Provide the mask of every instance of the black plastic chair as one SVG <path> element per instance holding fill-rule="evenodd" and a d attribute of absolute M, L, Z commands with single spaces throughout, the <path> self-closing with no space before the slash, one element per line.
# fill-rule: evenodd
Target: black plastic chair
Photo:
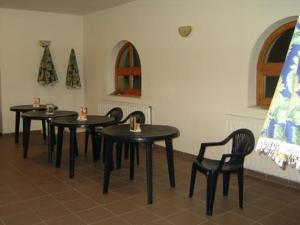
<path fill-rule="evenodd" d="M 130 144 L 125 142 L 124 144 L 125 148 L 125 158 L 128 159 L 129 151 L 130 148 L 130 153 L 134 158 L 134 151 L 136 154 L 136 158 L 138 166 L 139 164 L 139 144 L 137 143 L 132 143 Z M 119 124 L 123 124 L 128 123 L 131 117 L 135 117 L 136 118 L 136 122 L 141 124 L 145 124 L 145 114 L 141 111 L 133 111 L 123 120 L 119 122 Z M 120 169 L 121 167 L 122 146 L 122 145 L 121 141 L 120 143 L 119 141 L 116 146 L 117 152 L 116 159 L 117 169 Z"/>
<path fill-rule="evenodd" d="M 230 176 L 231 173 L 237 173 L 238 178 L 239 196 L 239 207 L 243 209 L 243 168 L 244 160 L 245 156 L 249 154 L 253 151 L 255 143 L 254 135 L 250 130 L 246 129 L 240 129 L 231 133 L 227 138 L 222 141 L 218 142 L 206 143 L 202 143 L 200 149 L 199 154 L 196 161 L 193 162 L 191 175 L 189 197 L 193 196 L 196 174 L 197 170 L 205 175 L 207 179 L 206 211 L 207 215 L 212 215 L 216 188 L 218 175 L 221 173 L 223 174 L 223 196 L 228 196 L 228 191 Z M 204 158 L 204 154 L 207 147 L 214 146 L 220 146 L 229 143 L 229 141 L 232 141 L 231 152 L 230 154 L 223 154 L 221 160 L 215 160 Z"/>
<path fill-rule="evenodd" d="M 107 112 L 105 116 L 109 117 L 113 117 L 114 118 L 114 122 L 110 125 L 115 124 L 116 124 L 120 122 L 123 116 L 123 112 L 121 108 L 119 107 L 114 107 L 116 108 L 112 108 L 109 112 Z M 101 147 L 101 133 L 102 127 L 96 129 L 96 137 L 97 141 L 96 142 L 98 146 L 96 147 Z M 86 155 L 87 153 L 88 145 L 88 141 L 90 133 L 89 129 L 86 129 L 85 134 L 85 146 L 84 151 Z M 100 157 L 100 154 L 99 155 Z"/>

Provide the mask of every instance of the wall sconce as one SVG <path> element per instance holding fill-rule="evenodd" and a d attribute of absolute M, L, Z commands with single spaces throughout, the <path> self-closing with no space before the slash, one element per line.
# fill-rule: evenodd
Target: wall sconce
<path fill-rule="evenodd" d="M 183 37 L 186 37 L 190 35 L 188 34 L 190 34 L 192 30 L 192 26 L 180 26 L 179 28 L 178 26 L 178 30 L 179 34 Z"/>

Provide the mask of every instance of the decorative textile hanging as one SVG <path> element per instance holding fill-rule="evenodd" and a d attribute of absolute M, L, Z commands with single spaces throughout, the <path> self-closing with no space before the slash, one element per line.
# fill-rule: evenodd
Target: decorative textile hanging
<path fill-rule="evenodd" d="M 38 83 L 44 86 L 52 85 L 56 83 L 58 80 L 58 78 L 55 69 L 52 59 L 49 47 L 49 45 L 46 45 L 42 47 L 44 47 L 44 51 L 43 56 L 40 63 L 38 78 Z"/>
<path fill-rule="evenodd" d="M 71 49 L 67 71 L 66 79 L 66 83 L 65 83 L 67 88 L 80 88 L 81 86 L 80 78 L 78 68 L 76 57 L 74 49 Z"/>
<path fill-rule="evenodd" d="M 292 165 L 298 170 L 300 170 L 300 65 L 299 61 L 300 57 L 300 19 L 298 19 L 285 61 L 283 67 L 269 110 L 259 139 L 256 148 L 257 151 L 263 152 L 273 159 L 279 166 L 284 168 L 287 165 Z"/>

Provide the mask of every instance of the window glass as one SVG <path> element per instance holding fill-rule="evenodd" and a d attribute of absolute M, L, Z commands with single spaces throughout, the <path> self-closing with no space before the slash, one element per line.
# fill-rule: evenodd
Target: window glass
<path fill-rule="evenodd" d="M 269 98 L 272 98 L 274 94 L 279 78 L 279 76 L 266 76 L 265 79 L 265 96 Z"/>
<path fill-rule="evenodd" d="M 139 76 L 133 76 L 133 89 L 141 90 L 141 77 Z"/>
<path fill-rule="evenodd" d="M 142 78 L 141 68 L 141 64 L 138 52 L 134 46 L 130 42 L 126 42 L 120 50 L 117 57 L 115 72 L 115 94 L 123 95 L 128 96 L 141 96 Z"/>
<path fill-rule="evenodd" d="M 129 67 L 129 50 L 127 47 L 121 55 L 120 59 L 119 66 L 123 68 L 125 67 Z"/>
<path fill-rule="evenodd" d="M 128 89 L 129 87 L 129 76 L 123 75 L 124 76 L 120 75 L 122 76 L 118 76 L 118 88 L 121 89 Z"/>
<path fill-rule="evenodd" d="M 285 58 L 287 54 L 288 49 L 293 33 L 294 29 L 289 29 L 283 33 L 275 40 L 268 53 L 266 58 L 266 62 L 284 62 Z"/>

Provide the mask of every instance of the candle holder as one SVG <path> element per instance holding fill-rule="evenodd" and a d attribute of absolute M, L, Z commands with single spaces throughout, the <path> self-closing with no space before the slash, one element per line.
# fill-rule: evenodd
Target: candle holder
<path fill-rule="evenodd" d="M 50 103 L 46 105 L 46 114 L 51 115 L 53 115 L 55 110 L 55 108 L 53 104 L 51 103 Z"/>
<path fill-rule="evenodd" d="M 136 117 L 130 117 L 130 131 L 133 132 L 141 132 L 141 130 L 140 123 L 137 122 Z"/>
<path fill-rule="evenodd" d="M 86 121 L 87 119 L 87 114 L 88 112 L 87 107 L 80 107 L 80 110 L 79 115 L 77 119 L 77 120 L 82 121 Z"/>
<path fill-rule="evenodd" d="M 40 107 L 40 98 L 37 97 L 33 99 L 33 107 L 37 108 Z"/>

